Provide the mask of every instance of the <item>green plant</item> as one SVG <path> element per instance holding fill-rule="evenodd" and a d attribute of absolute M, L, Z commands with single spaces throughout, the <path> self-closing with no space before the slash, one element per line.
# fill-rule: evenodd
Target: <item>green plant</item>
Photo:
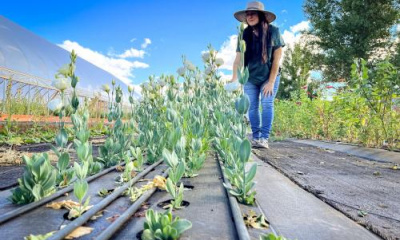
<path fill-rule="evenodd" d="M 224 185 L 232 195 L 236 197 L 242 203 L 250 205 L 254 205 L 255 197 L 256 192 L 252 189 L 256 184 L 252 181 L 256 174 L 257 164 L 253 164 L 248 172 L 246 172 L 243 166 L 243 173 L 237 172 L 232 174 L 231 180 L 232 188 L 230 188 L 224 184 Z M 250 155 L 251 149 L 250 142 L 246 139 L 241 143 L 239 152 L 240 160 L 244 163 L 246 163 Z"/>
<path fill-rule="evenodd" d="M 229 143 L 225 142 L 225 145 L 221 145 L 222 141 L 217 140 L 216 143 L 218 144 L 217 148 L 223 157 L 225 167 L 224 171 L 232 186 L 230 187 L 224 183 L 224 185 L 233 196 L 237 197 L 238 201 L 242 203 L 251 205 L 254 204 L 255 199 L 254 197 L 256 193 L 253 189 L 255 183 L 251 180 L 255 177 L 256 171 L 256 164 L 253 164 L 248 172 L 246 172 L 246 164 L 249 159 L 251 151 L 251 145 L 246 136 L 246 124 L 245 126 L 243 115 L 247 113 L 249 108 L 250 102 L 248 96 L 241 91 L 239 96 L 235 101 L 235 109 L 237 114 L 231 114 L 232 119 L 239 118 L 239 120 L 233 120 L 235 127 L 231 130 L 229 130 L 231 124 L 230 123 L 229 119 L 216 116 L 219 123 L 218 127 L 215 132 L 221 137 L 221 135 L 231 135 Z M 244 54 L 246 50 L 246 45 L 243 39 L 243 34 L 244 26 L 242 23 L 239 29 L 239 46 L 241 57 L 241 61 L 238 67 L 238 79 L 240 84 L 244 85 L 248 81 L 249 75 L 248 68 L 244 66 Z"/>
<path fill-rule="evenodd" d="M 172 196 L 174 200 L 170 203 L 174 209 L 176 209 L 180 208 L 183 200 L 183 192 L 184 188 L 183 183 L 180 183 L 180 186 L 178 187 L 178 183 L 184 174 L 185 170 L 185 166 L 183 161 L 179 161 L 178 157 L 174 150 L 172 153 L 167 150 L 168 149 L 164 149 L 163 154 L 164 161 L 169 167 L 169 176 L 167 180 L 166 187 L 167 192 Z"/>
<path fill-rule="evenodd" d="M 141 149 L 138 147 L 135 148 L 131 147 L 130 146 L 130 151 L 131 155 L 135 160 L 134 162 L 133 160 L 133 165 L 138 172 L 141 172 L 143 170 L 144 158 Z"/>
<path fill-rule="evenodd" d="M 122 151 L 122 146 L 119 142 L 115 142 L 112 138 L 107 138 L 104 144 L 104 145 L 99 147 L 99 157 L 97 157 L 97 161 L 101 162 L 106 167 L 108 167 L 116 165 L 120 161 L 120 157 L 119 152 Z"/>
<path fill-rule="evenodd" d="M 78 159 L 82 163 L 88 163 L 88 173 L 91 175 L 98 173 L 103 167 L 101 163 L 93 160 L 92 145 L 89 141 L 90 134 L 90 130 L 88 129 L 88 125 L 89 113 L 85 106 L 80 112 L 76 112 L 70 116 L 73 123 L 75 136 L 74 143 L 74 147 L 75 147 Z"/>
<path fill-rule="evenodd" d="M 78 217 L 82 215 L 87 209 L 89 205 L 90 197 L 90 196 L 86 198 L 85 202 L 83 202 L 85 197 L 87 194 L 89 186 L 85 178 L 86 178 L 87 174 L 88 174 L 89 164 L 88 162 L 83 163 L 83 166 L 82 166 L 75 162 L 74 165 L 75 174 L 78 179 L 74 182 L 74 186 L 73 191 L 75 196 L 78 200 L 80 206 L 74 207 L 75 211 L 71 211 L 69 215 L 69 217 Z"/>
<path fill-rule="evenodd" d="M 109 110 L 107 118 L 109 123 L 113 123 L 112 127 L 109 131 L 109 134 L 104 145 L 99 147 L 99 156 L 96 160 L 100 162 L 106 167 L 109 167 L 115 165 L 121 161 L 123 161 L 127 155 L 131 144 L 131 134 L 133 134 L 133 130 L 130 123 L 124 123 L 122 119 L 124 115 L 122 98 L 123 94 L 122 90 L 120 86 L 115 87 L 115 80 L 113 80 L 112 83 L 111 97 L 110 94 L 110 89 L 108 85 L 103 85 L 103 90 L 107 93 L 109 100 Z"/>
<path fill-rule="evenodd" d="M 55 232 L 54 230 L 53 232 L 51 232 L 41 235 L 32 235 L 32 234 L 26 237 L 24 237 L 24 240 L 45 240 L 51 237 Z"/>
<path fill-rule="evenodd" d="M 60 155 L 57 164 L 56 162 L 56 167 L 58 172 L 57 176 L 57 180 L 56 182 L 58 183 L 59 187 L 63 187 L 68 186 L 74 174 L 74 173 L 73 169 L 68 168 L 69 166 L 70 157 L 69 154 L 64 152 Z"/>
<path fill-rule="evenodd" d="M 12 195 L 9 199 L 16 204 L 24 204 L 39 200 L 55 192 L 55 185 L 57 174 L 57 172 L 54 168 L 50 163 L 48 156 L 45 152 L 44 154 L 36 154 L 31 157 L 23 156 L 23 160 L 26 164 L 24 172 L 22 178 L 18 179 L 19 185 L 15 190 L 12 190 Z"/>
<path fill-rule="evenodd" d="M 267 235 L 264 235 L 260 236 L 260 240 L 290 240 L 282 236 L 276 236 L 275 234 L 271 233 Z"/>
<path fill-rule="evenodd" d="M 164 214 L 155 212 L 150 208 L 146 213 L 146 220 L 144 224 L 144 230 L 142 236 L 142 240 L 152 240 L 156 239 L 165 240 L 173 240 L 178 239 L 181 234 L 185 231 L 191 228 L 192 226 L 191 222 L 185 219 L 180 219 L 179 217 L 173 218 L 171 211 L 171 209 L 167 210 Z"/>
<path fill-rule="evenodd" d="M 178 209 L 181 208 L 183 200 L 183 196 L 184 186 L 181 182 L 178 188 L 176 184 L 172 183 L 174 182 L 169 178 L 168 177 L 166 184 L 166 191 L 172 196 L 174 200 L 171 201 L 171 205 L 174 209 Z"/>
<path fill-rule="evenodd" d="M 206 156 L 204 152 L 202 152 L 202 143 L 201 139 L 192 139 L 191 143 L 189 147 L 189 153 L 187 157 L 187 161 L 186 164 L 187 168 L 185 174 L 185 176 L 189 177 L 193 177 L 196 176 L 195 171 L 197 171 L 201 169 L 203 165 L 206 158 Z"/>
<path fill-rule="evenodd" d="M 367 105 L 372 111 L 373 114 L 377 116 L 380 121 L 382 131 L 383 129 L 384 140 L 389 142 L 389 144 L 393 144 L 394 141 L 393 136 L 390 131 L 390 125 L 391 123 L 388 118 L 391 112 L 394 101 L 400 94 L 400 70 L 387 60 L 378 63 L 374 69 L 368 70 L 367 63 L 364 59 L 360 59 L 355 61 L 355 62 L 352 66 L 351 74 L 352 78 L 351 84 L 356 90 L 356 92 L 366 99 Z"/>
<path fill-rule="evenodd" d="M 97 192 L 98 196 L 102 197 L 106 197 L 108 195 L 112 193 L 107 189 L 105 188 L 101 188 L 98 192 L 98 194 Z"/>
<path fill-rule="evenodd" d="M 132 179 L 132 174 L 134 174 L 134 170 L 135 168 L 131 158 L 129 156 L 125 156 L 124 159 L 125 162 L 124 171 L 119 177 L 118 181 L 119 183 L 128 182 Z"/>

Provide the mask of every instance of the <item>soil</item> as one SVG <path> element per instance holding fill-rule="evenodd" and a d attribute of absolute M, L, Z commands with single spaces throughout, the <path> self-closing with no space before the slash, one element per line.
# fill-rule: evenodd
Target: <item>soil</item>
<path fill-rule="evenodd" d="M 400 239 L 400 170 L 395 170 L 392 164 L 372 161 L 342 153 L 303 144 L 295 143 L 287 141 L 270 142 L 270 149 L 253 149 L 253 151 L 259 158 L 273 166 L 301 187 L 340 211 L 353 220 L 385 239 Z"/>

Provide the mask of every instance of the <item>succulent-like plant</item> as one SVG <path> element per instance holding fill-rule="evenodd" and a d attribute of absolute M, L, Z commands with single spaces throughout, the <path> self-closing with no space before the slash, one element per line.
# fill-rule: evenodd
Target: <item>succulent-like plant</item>
<path fill-rule="evenodd" d="M 115 82 L 113 79 L 112 84 L 112 89 L 109 88 L 108 85 L 103 86 L 103 90 L 107 93 L 109 101 L 109 111 L 107 117 L 109 123 L 113 122 L 111 129 L 109 129 L 109 135 L 104 145 L 99 148 L 99 156 L 96 160 L 100 162 L 106 167 L 109 167 L 115 165 L 124 160 L 128 153 L 132 138 L 133 128 L 131 121 L 125 123 L 121 120 L 124 116 L 122 98 L 123 94 L 122 90 L 120 86 L 115 86 Z"/>
<path fill-rule="evenodd" d="M 271 233 L 267 235 L 264 235 L 260 236 L 260 240 L 290 240 L 282 236 L 276 236 L 275 234 Z"/>
<path fill-rule="evenodd" d="M 56 191 L 55 185 L 56 181 L 57 173 L 56 169 L 51 165 L 47 154 L 43 153 L 44 154 L 36 154 L 31 157 L 23 156 L 23 160 L 26 164 L 24 172 L 22 178 L 18 179 L 19 185 L 16 189 L 12 191 L 12 195 L 9 199 L 16 204 L 24 204 L 39 200 L 51 194 Z"/>
<path fill-rule="evenodd" d="M 137 147 L 136 148 L 130 147 L 130 152 L 132 156 L 135 160 L 133 161 L 133 165 L 135 169 L 139 172 L 141 172 L 143 170 L 144 158 L 142 153 L 141 148 Z"/>
<path fill-rule="evenodd" d="M 239 150 L 239 157 L 242 164 L 238 163 L 239 167 L 234 169 L 230 174 L 226 174 L 229 176 L 232 186 L 231 188 L 224 184 L 225 187 L 228 188 L 229 193 L 233 195 L 242 203 L 250 205 L 254 205 L 255 197 L 256 192 L 252 189 L 256 184 L 252 181 L 256 174 L 257 166 L 256 164 L 253 164 L 248 172 L 245 171 L 245 164 L 248 160 L 250 155 L 251 149 L 250 143 L 246 138 L 241 144 Z"/>
<path fill-rule="evenodd" d="M 204 152 L 202 152 L 202 143 L 201 139 L 192 139 L 191 143 L 189 147 L 189 153 L 187 157 L 187 159 L 186 166 L 187 166 L 186 170 L 185 175 L 189 177 L 193 177 L 196 176 L 195 172 L 201 169 L 203 165 L 206 158 L 206 156 Z"/>
<path fill-rule="evenodd" d="M 183 192 L 184 188 L 183 183 L 180 183 L 180 186 L 178 187 L 178 183 L 183 176 L 185 171 L 185 165 L 183 161 L 180 161 L 178 157 L 174 151 L 172 153 L 170 152 L 166 149 L 164 149 L 163 154 L 164 161 L 169 167 L 169 176 L 167 180 L 166 187 L 167 192 L 172 196 L 174 200 L 170 203 L 174 209 L 179 209 L 181 206 L 183 199 Z"/>
<path fill-rule="evenodd" d="M 74 175 L 74 173 L 73 169 L 69 168 L 70 157 L 68 153 L 64 152 L 65 153 L 60 154 L 58 161 L 56 164 L 57 172 L 58 170 L 57 178 L 56 182 L 57 182 L 59 187 L 63 187 L 68 186 L 71 180 Z"/>
<path fill-rule="evenodd" d="M 75 162 L 74 164 L 75 174 L 77 178 L 77 179 L 74 183 L 74 189 L 73 191 L 75 196 L 78 200 L 79 204 L 74 210 L 75 214 L 71 217 L 79 217 L 87 208 L 89 204 L 90 198 L 91 197 L 86 198 L 85 202 L 83 202 L 85 197 L 87 194 L 89 186 L 85 178 L 87 176 L 89 168 L 89 164 L 88 162 L 84 162 L 82 166 Z M 71 216 L 71 211 L 70 214 Z"/>
<path fill-rule="evenodd" d="M 88 174 L 91 175 L 98 173 L 103 167 L 101 163 L 93 160 L 92 145 L 89 141 L 90 133 L 88 126 L 89 113 L 85 105 L 82 110 L 75 113 L 71 115 L 71 118 L 74 128 L 75 137 L 74 142 L 74 147 L 75 147 L 78 159 L 82 163 L 88 163 Z"/>
<path fill-rule="evenodd" d="M 146 212 L 146 220 L 144 224 L 144 230 L 142 236 L 141 235 L 142 240 L 152 240 L 156 239 L 163 240 L 175 240 L 179 238 L 182 233 L 192 227 L 192 223 L 185 219 L 180 219 L 179 217 L 173 218 L 171 211 L 171 208 L 164 213 L 158 213 L 151 209 Z"/>

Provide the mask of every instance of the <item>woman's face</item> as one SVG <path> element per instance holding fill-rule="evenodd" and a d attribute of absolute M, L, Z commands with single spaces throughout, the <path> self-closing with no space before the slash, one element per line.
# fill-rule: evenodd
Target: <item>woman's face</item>
<path fill-rule="evenodd" d="M 246 14 L 246 18 L 248 25 L 253 27 L 254 26 L 258 24 L 259 23 L 259 19 L 257 11 L 247 11 Z"/>

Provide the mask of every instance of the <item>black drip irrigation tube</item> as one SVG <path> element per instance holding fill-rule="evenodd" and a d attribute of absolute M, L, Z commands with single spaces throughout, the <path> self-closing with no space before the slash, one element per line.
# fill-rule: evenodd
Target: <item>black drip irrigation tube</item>
<path fill-rule="evenodd" d="M 44 198 L 36 202 L 34 202 L 16 209 L 6 213 L 0 216 L 0 224 L 2 224 L 22 214 L 32 210 L 45 204 L 69 192 L 73 190 L 73 186 L 71 183 L 69 186 L 58 191 L 50 196 Z M 116 167 L 121 166 L 124 164 L 112 167 L 111 167 L 100 172 L 94 175 L 87 178 L 87 182 L 90 182 L 116 169 Z"/>
<path fill-rule="evenodd" d="M 231 195 L 226 188 L 225 188 L 229 201 L 229 203 L 233 218 L 237 232 L 239 239 L 240 240 L 249 240 L 251 239 L 246 226 L 245 225 L 239 205 L 236 198 Z M 231 187 L 231 185 L 227 179 L 224 173 L 223 168 L 220 161 L 219 162 L 218 154 L 216 154 L 216 160 L 222 175 L 222 178 L 225 184 L 229 187 Z"/>
<path fill-rule="evenodd" d="M 43 142 L 39 143 L 34 143 L 26 144 L 19 146 L 13 145 L 15 146 L 11 146 L 14 150 L 19 151 L 23 151 L 30 148 L 45 147 L 49 147 L 54 146 L 53 143 L 54 142 Z M 104 140 L 108 137 L 105 135 L 100 135 L 102 136 L 97 136 L 91 137 L 90 136 L 89 141 L 96 140 L 100 140 L 104 139 Z M 67 143 L 70 144 L 71 142 Z"/>
<path fill-rule="evenodd" d="M 97 240 L 106 240 L 110 239 L 113 235 L 115 233 L 122 227 L 141 206 L 141 205 L 151 197 L 157 189 L 158 188 L 154 188 L 152 189 L 147 191 L 136 201 L 115 221 L 104 230 L 100 235 L 95 238 Z M 161 175 L 166 178 L 168 174 L 168 170 Z"/>
<path fill-rule="evenodd" d="M 140 173 L 134 178 L 127 183 L 113 191 L 113 192 L 103 200 L 91 208 L 86 212 L 82 215 L 60 230 L 50 237 L 48 240 L 61 240 L 77 228 L 84 224 L 94 215 L 98 212 L 106 207 L 123 193 L 127 189 L 133 184 L 135 183 L 144 176 L 154 169 L 154 168 L 164 161 L 160 160 L 150 166 Z"/>

